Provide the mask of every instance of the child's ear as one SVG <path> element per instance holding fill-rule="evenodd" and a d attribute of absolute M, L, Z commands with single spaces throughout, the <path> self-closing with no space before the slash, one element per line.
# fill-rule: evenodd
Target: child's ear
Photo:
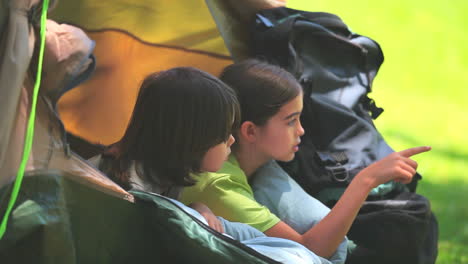
<path fill-rule="evenodd" d="M 252 122 L 250 121 L 246 121 L 242 123 L 239 130 L 241 138 L 245 140 L 250 143 L 255 142 L 256 138 L 257 138 L 258 130 L 257 126 Z"/>

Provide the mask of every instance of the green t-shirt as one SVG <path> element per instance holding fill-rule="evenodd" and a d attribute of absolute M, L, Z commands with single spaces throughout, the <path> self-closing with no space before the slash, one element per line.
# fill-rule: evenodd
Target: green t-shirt
<path fill-rule="evenodd" d="M 254 197 L 252 189 L 249 184 L 246 176 L 239 166 L 235 156 L 231 155 L 218 173 L 203 173 L 194 177 L 198 180 L 196 185 L 184 189 L 179 200 L 188 205 L 193 202 L 200 202 L 205 204 L 212 210 L 214 214 L 222 217 L 230 221 L 245 223 L 263 232 L 269 229 L 280 221 L 278 217 L 271 213 L 269 209 L 257 202 Z"/>

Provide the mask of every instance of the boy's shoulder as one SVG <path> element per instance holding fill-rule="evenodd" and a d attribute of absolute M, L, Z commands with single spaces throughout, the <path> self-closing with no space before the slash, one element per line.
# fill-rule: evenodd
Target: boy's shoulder
<path fill-rule="evenodd" d="M 206 172 L 197 174 L 192 177 L 198 182 L 194 185 L 199 189 L 203 189 L 208 186 L 212 185 L 219 181 L 223 181 L 229 179 L 231 175 L 227 173 L 225 173 L 218 171 L 220 172 Z"/>
<path fill-rule="evenodd" d="M 222 167 L 219 171 L 215 172 L 205 172 L 193 175 L 193 177 L 197 182 L 195 186 L 188 188 L 193 190 L 195 189 L 201 192 L 207 188 L 220 185 L 227 186 L 234 184 L 237 185 L 248 185 L 247 177 L 238 164 L 237 161 L 232 154 L 228 159 L 228 160 L 224 162 Z"/>

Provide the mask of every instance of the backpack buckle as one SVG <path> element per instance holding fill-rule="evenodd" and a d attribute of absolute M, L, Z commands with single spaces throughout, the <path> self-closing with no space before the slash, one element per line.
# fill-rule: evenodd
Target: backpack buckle
<path fill-rule="evenodd" d="M 367 96 L 366 96 L 362 98 L 362 102 L 365 109 L 370 112 L 372 119 L 374 119 L 374 120 L 383 113 L 384 109 L 376 105 L 375 101 Z"/>
<path fill-rule="evenodd" d="M 338 162 L 337 166 L 327 166 L 325 167 L 327 170 L 329 174 L 335 181 L 340 182 L 344 182 L 348 180 L 349 176 L 349 174 L 347 170 L 339 163 Z"/>

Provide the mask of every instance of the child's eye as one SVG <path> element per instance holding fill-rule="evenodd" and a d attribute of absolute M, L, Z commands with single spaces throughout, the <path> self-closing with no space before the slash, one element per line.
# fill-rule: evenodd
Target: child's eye
<path fill-rule="evenodd" d="M 288 123 L 289 126 L 294 126 L 297 120 L 297 118 L 295 118 L 290 121 Z"/>

